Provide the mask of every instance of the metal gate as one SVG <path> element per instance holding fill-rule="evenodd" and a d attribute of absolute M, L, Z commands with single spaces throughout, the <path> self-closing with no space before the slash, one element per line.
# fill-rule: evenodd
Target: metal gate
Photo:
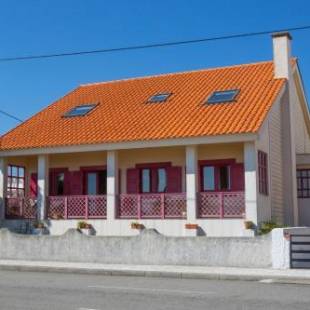
<path fill-rule="evenodd" d="M 290 264 L 291 268 L 306 268 L 310 269 L 310 235 L 291 235 L 290 238 Z"/>

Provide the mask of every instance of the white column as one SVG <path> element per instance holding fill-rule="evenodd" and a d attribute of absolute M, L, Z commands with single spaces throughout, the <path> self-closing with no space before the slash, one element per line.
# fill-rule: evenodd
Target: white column
<path fill-rule="evenodd" d="M 119 185 L 118 159 L 118 155 L 117 151 L 108 151 L 107 154 L 107 220 L 113 221 L 115 219 L 116 215 L 116 205 Z"/>
<path fill-rule="evenodd" d="M 39 155 L 38 158 L 38 194 L 37 201 L 38 215 L 38 219 L 43 220 L 45 219 L 46 212 L 46 208 L 48 192 L 49 172 L 48 174 L 49 164 L 49 160 L 48 155 Z"/>
<path fill-rule="evenodd" d="M 7 189 L 7 162 L 6 158 L 0 158 L 0 219 L 4 219 L 5 215 L 5 200 Z"/>
<path fill-rule="evenodd" d="M 197 147 L 195 146 L 186 146 L 186 189 L 187 211 L 187 219 L 190 223 L 194 223 L 196 222 L 197 214 L 197 182 Z"/>
<path fill-rule="evenodd" d="M 245 215 L 247 221 L 251 221 L 256 224 L 258 220 L 257 211 L 257 160 L 255 144 L 254 142 L 245 142 L 244 145 L 244 159 L 245 181 Z"/>

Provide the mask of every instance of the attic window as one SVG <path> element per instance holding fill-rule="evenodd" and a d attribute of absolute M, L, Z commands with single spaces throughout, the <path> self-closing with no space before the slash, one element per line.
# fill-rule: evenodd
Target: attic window
<path fill-rule="evenodd" d="M 152 103 L 163 102 L 167 100 L 171 94 L 172 93 L 159 93 L 155 95 L 153 95 L 153 96 L 149 98 L 148 102 Z"/>
<path fill-rule="evenodd" d="M 217 91 L 213 92 L 209 97 L 207 100 L 207 104 L 220 103 L 229 102 L 234 101 L 234 100 L 239 92 L 239 90 L 237 89 L 231 89 L 233 90 Z"/>
<path fill-rule="evenodd" d="M 94 109 L 97 105 L 98 104 L 85 104 L 87 105 L 83 105 L 77 106 L 73 108 L 69 111 L 64 114 L 65 117 L 72 117 L 83 116 L 87 114 Z"/>

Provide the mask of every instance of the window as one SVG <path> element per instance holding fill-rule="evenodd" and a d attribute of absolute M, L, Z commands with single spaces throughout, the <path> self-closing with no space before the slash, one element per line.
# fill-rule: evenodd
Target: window
<path fill-rule="evenodd" d="M 56 189 L 56 194 L 57 196 L 62 195 L 64 195 L 64 182 L 65 176 L 64 172 L 60 172 L 55 175 Z"/>
<path fill-rule="evenodd" d="M 297 172 L 297 186 L 298 198 L 310 198 L 310 169 L 298 169 Z"/>
<path fill-rule="evenodd" d="M 65 114 L 64 116 L 67 117 L 72 117 L 83 116 L 87 114 L 94 109 L 97 105 L 98 104 L 85 104 L 87 105 L 83 105 L 77 106 L 72 109 L 66 113 Z"/>
<path fill-rule="evenodd" d="M 141 192 L 144 193 L 161 193 L 166 192 L 167 186 L 167 173 L 165 168 L 159 167 L 153 167 L 151 168 L 142 168 L 141 171 Z"/>
<path fill-rule="evenodd" d="M 148 102 L 152 103 L 163 102 L 165 101 L 170 97 L 171 93 L 160 93 L 158 94 L 157 94 L 149 98 Z"/>
<path fill-rule="evenodd" d="M 219 164 L 217 165 L 206 165 L 202 166 L 202 190 L 205 191 L 225 191 L 230 190 L 230 166 L 225 164 Z"/>
<path fill-rule="evenodd" d="M 8 166 L 7 181 L 7 193 L 8 197 L 24 197 L 25 195 L 25 168 L 21 166 L 11 165 Z"/>
<path fill-rule="evenodd" d="M 145 193 L 149 193 L 151 190 L 151 176 L 150 169 L 142 169 L 142 192 Z"/>
<path fill-rule="evenodd" d="M 268 195 L 268 170 L 267 153 L 260 151 L 258 151 L 258 168 L 259 188 L 259 193 L 260 193 L 264 195 Z"/>
<path fill-rule="evenodd" d="M 106 170 L 99 170 L 97 171 L 89 171 L 85 172 L 85 190 L 84 190 L 86 195 L 105 195 L 106 193 L 106 186 L 107 188 L 106 177 L 107 177 Z"/>
<path fill-rule="evenodd" d="M 207 100 L 207 104 L 220 103 L 229 102 L 234 101 L 234 100 L 239 92 L 239 90 L 235 89 L 231 90 L 221 91 L 216 91 L 211 94 Z"/>

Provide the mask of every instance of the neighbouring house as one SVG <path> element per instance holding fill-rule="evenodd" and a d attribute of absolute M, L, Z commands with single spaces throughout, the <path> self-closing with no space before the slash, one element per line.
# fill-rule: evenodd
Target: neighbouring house
<path fill-rule="evenodd" d="M 63 97 L 1 137 L 0 152 L 0 184 L 1 216 L 5 226 L 15 226 L 28 219 L 46 219 L 51 234 L 60 234 L 77 225 L 77 221 L 83 219 L 91 223 L 98 235 L 132 235 L 137 233 L 136 222 L 166 235 L 177 236 L 204 234 L 208 236 L 253 236 L 253 231 L 245 228 L 244 221 L 253 222 L 257 227 L 266 220 L 288 225 L 310 225 L 310 124 L 309 113 L 297 60 L 290 55 L 291 38 L 289 33 L 275 33 L 273 37 L 274 60 L 250 64 L 82 85 Z"/>

